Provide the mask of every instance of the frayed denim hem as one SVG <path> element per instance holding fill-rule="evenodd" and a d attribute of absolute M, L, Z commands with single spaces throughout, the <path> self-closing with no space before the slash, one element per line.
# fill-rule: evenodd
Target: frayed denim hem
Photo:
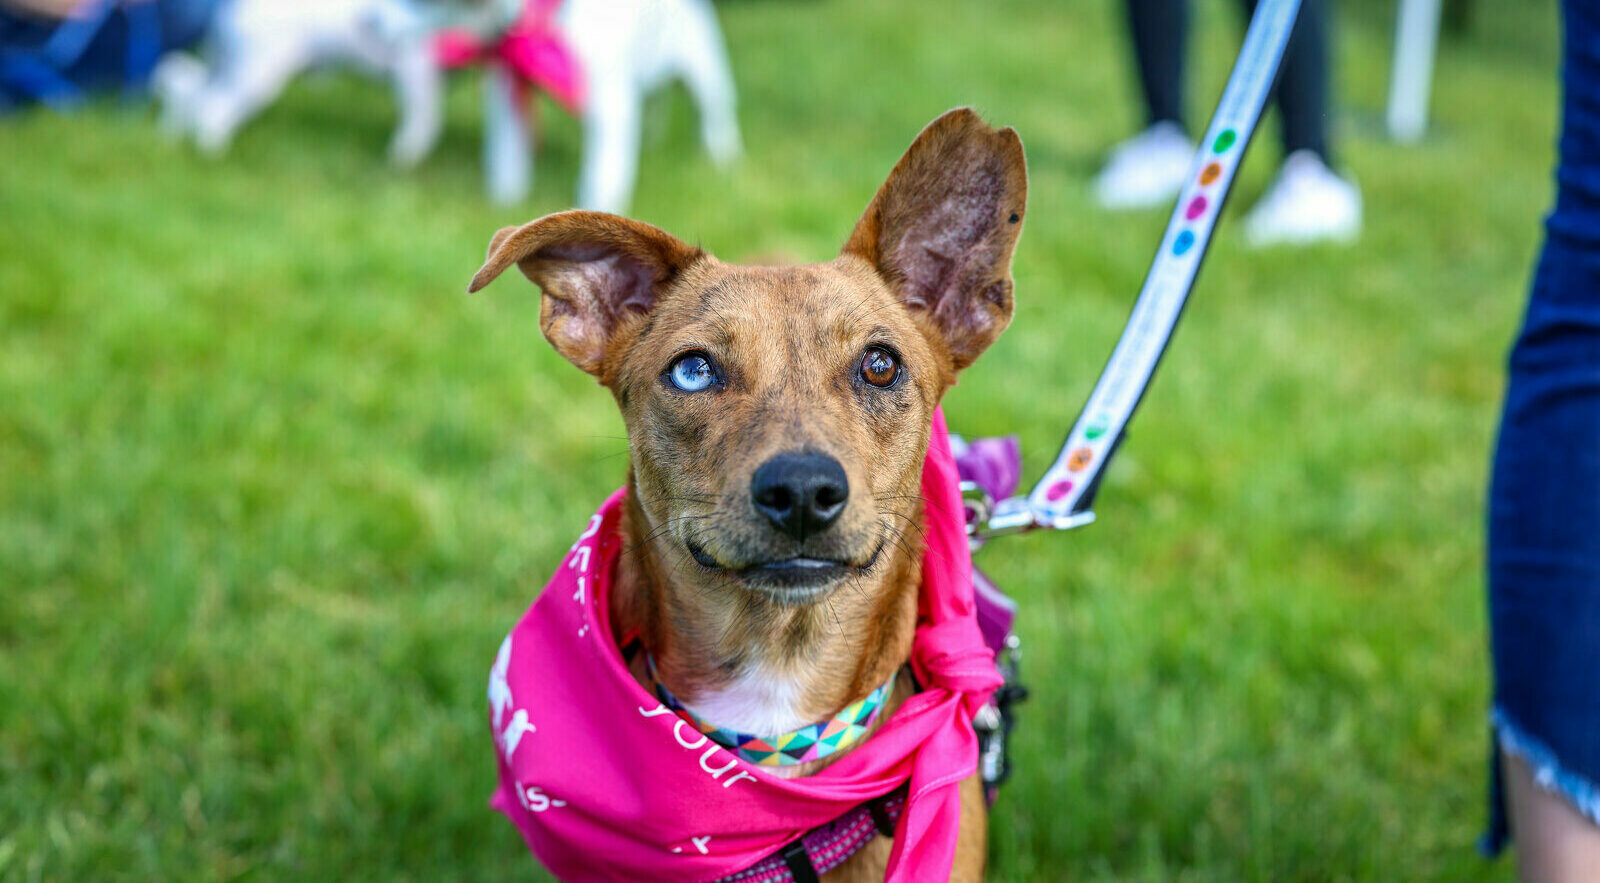
<path fill-rule="evenodd" d="M 1600 785 L 1563 766 L 1553 750 L 1514 721 L 1503 709 L 1497 707 L 1492 710 L 1490 717 L 1494 745 L 1491 754 L 1492 773 L 1491 820 L 1489 829 L 1479 841 L 1479 851 L 1487 857 L 1498 856 L 1510 838 L 1506 818 L 1504 787 L 1501 776 L 1499 754 L 1501 749 L 1526 763 L 1531 769 L 1536 785 L 1566 800 L 1583 816 L 1600 826 Z"/>

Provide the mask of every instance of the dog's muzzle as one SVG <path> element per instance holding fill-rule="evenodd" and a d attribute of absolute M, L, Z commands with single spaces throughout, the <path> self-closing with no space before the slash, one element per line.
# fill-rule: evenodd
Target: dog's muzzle
<path fill-rule="evenodd" d="M 802 543 L 809 537 L 827 531 L 844 511 L 849 495 L 848 478 L 841 464 L 833 457 L 820 453 L 802 452 L 779 454 L 757 468 L 752 477 L 750 490 L 752 506 L 779 531 Z"/>

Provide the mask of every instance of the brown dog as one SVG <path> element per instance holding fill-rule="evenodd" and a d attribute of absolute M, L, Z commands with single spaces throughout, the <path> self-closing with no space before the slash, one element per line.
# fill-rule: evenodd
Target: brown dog
<path fill-rule="evenodd" d="M 1012 129 L 991 129 L 970 109 L 957 109 L 938 118 L 919 135 L 867 208 L 838 258 L 824 264 L 780 268 L 729 265 L 645 223 L 593 212 L 563 212 L 498 232 L 470 290 L 481 289 L 514 263 L 542 289 L 541 328 L 557 351 L 611 390 L 625 419 L 632 457 L 624 529 L 629 554 L 619 561 L 611 609 L 615 635 L 637 634 L 655 661 L 657 677 L 687 706 L 719 726 L 755 734 L 784 732 L 827 717 L 871 691 L 908 663 L 920 577 L 921 474 L 933 411 L 950 385 L 1002 332 L 1014 312 L 1010 262 L 1025 210 L 1026 174 L 1021 143 Z M 987 816 L 976 774 L 965 783 L 954 879 L 982 878 Z M 829 880 L 881 879 L 892 842 L 880 836 L 830 875 Z M 777 770 L 805 776 L 841 755 Z M 913 689 L 901 675 L 888 711 Z M 648 683 L 637 658 L 634 675 Z"/>

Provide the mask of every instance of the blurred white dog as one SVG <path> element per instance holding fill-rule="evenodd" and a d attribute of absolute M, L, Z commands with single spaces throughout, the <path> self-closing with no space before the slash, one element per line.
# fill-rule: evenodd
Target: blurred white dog
<path fill-rule="evenodd" d="M 215 156 L 226 151 L 238 128 L 276 99 L 292 77 L 308 69 L 330 64 L 350 64 L 392 80 L 400 107 L 400 124 L 388 148 L 391 161 L 402 167 L 412 167 L 433 149 L 442 128 L 442 75 L 431 44 L 435 32 L 445 26 L 492 33 L 504 27 L 519 12 L 520 0 L 410 2 L 406 0 L 230 0 L 219 10 L 208 36 L 210 65 L 178 52 L 163 59 L 154 74 L 154 87 L 162 102 L 164 123 L 171 129 L 193 137 L 202 151 Z"/>
<path fill-rule="evenodd" d="M 155 85 L 167 127 L 193 138 L 203 152 L 215 155 L 226 151 L 237 129 L 277 97 L 290 79 L 306 69 L 330 63 L 351 64 L 392 80 L 401 109 L 400 123 L 389 145 L 390 160 L 400 167 L 414 166 L 433 149 L 442 128 L 442 75 L 433 40 L 440 29 L 466 30 L 490 42 L 521 16 L 523 0 L 234 0 L 224 5 L 211 29 L 209 65 L 185 54 L 169 56 L 156 70 Z M 683 78 L 699 108 L 703 141 L 715 162 L 726 165 L 741 153 L 734 88 L 720 29 L 708 0 L 564 0 L 557 14 L 557 25 L 580 64 L 588 88 L 584 116 L 585 144 L 577 205 L 615 213 L 627 210 L 636 178 L 642 102 L 648 92 L 675 78 Z M 532 147 L 527 114 L 507 71 L 495 66 L 485 75 L 486 183 L 492 200 L 511 203 L 525 197 L 531 183 Z"/>

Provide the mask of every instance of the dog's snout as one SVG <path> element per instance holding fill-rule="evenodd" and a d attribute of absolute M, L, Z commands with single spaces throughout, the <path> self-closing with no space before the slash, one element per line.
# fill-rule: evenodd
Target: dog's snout
<path fill-rule="evenodd" d="M 780 454 L 760 466 L 752 477 L 751 494 L 754 507 L 781 531 L 801 541 L 828 528 L 844 509 L 849 495 L 848 479 L 841 464 L 833 457 L 815 453 Z"/>

